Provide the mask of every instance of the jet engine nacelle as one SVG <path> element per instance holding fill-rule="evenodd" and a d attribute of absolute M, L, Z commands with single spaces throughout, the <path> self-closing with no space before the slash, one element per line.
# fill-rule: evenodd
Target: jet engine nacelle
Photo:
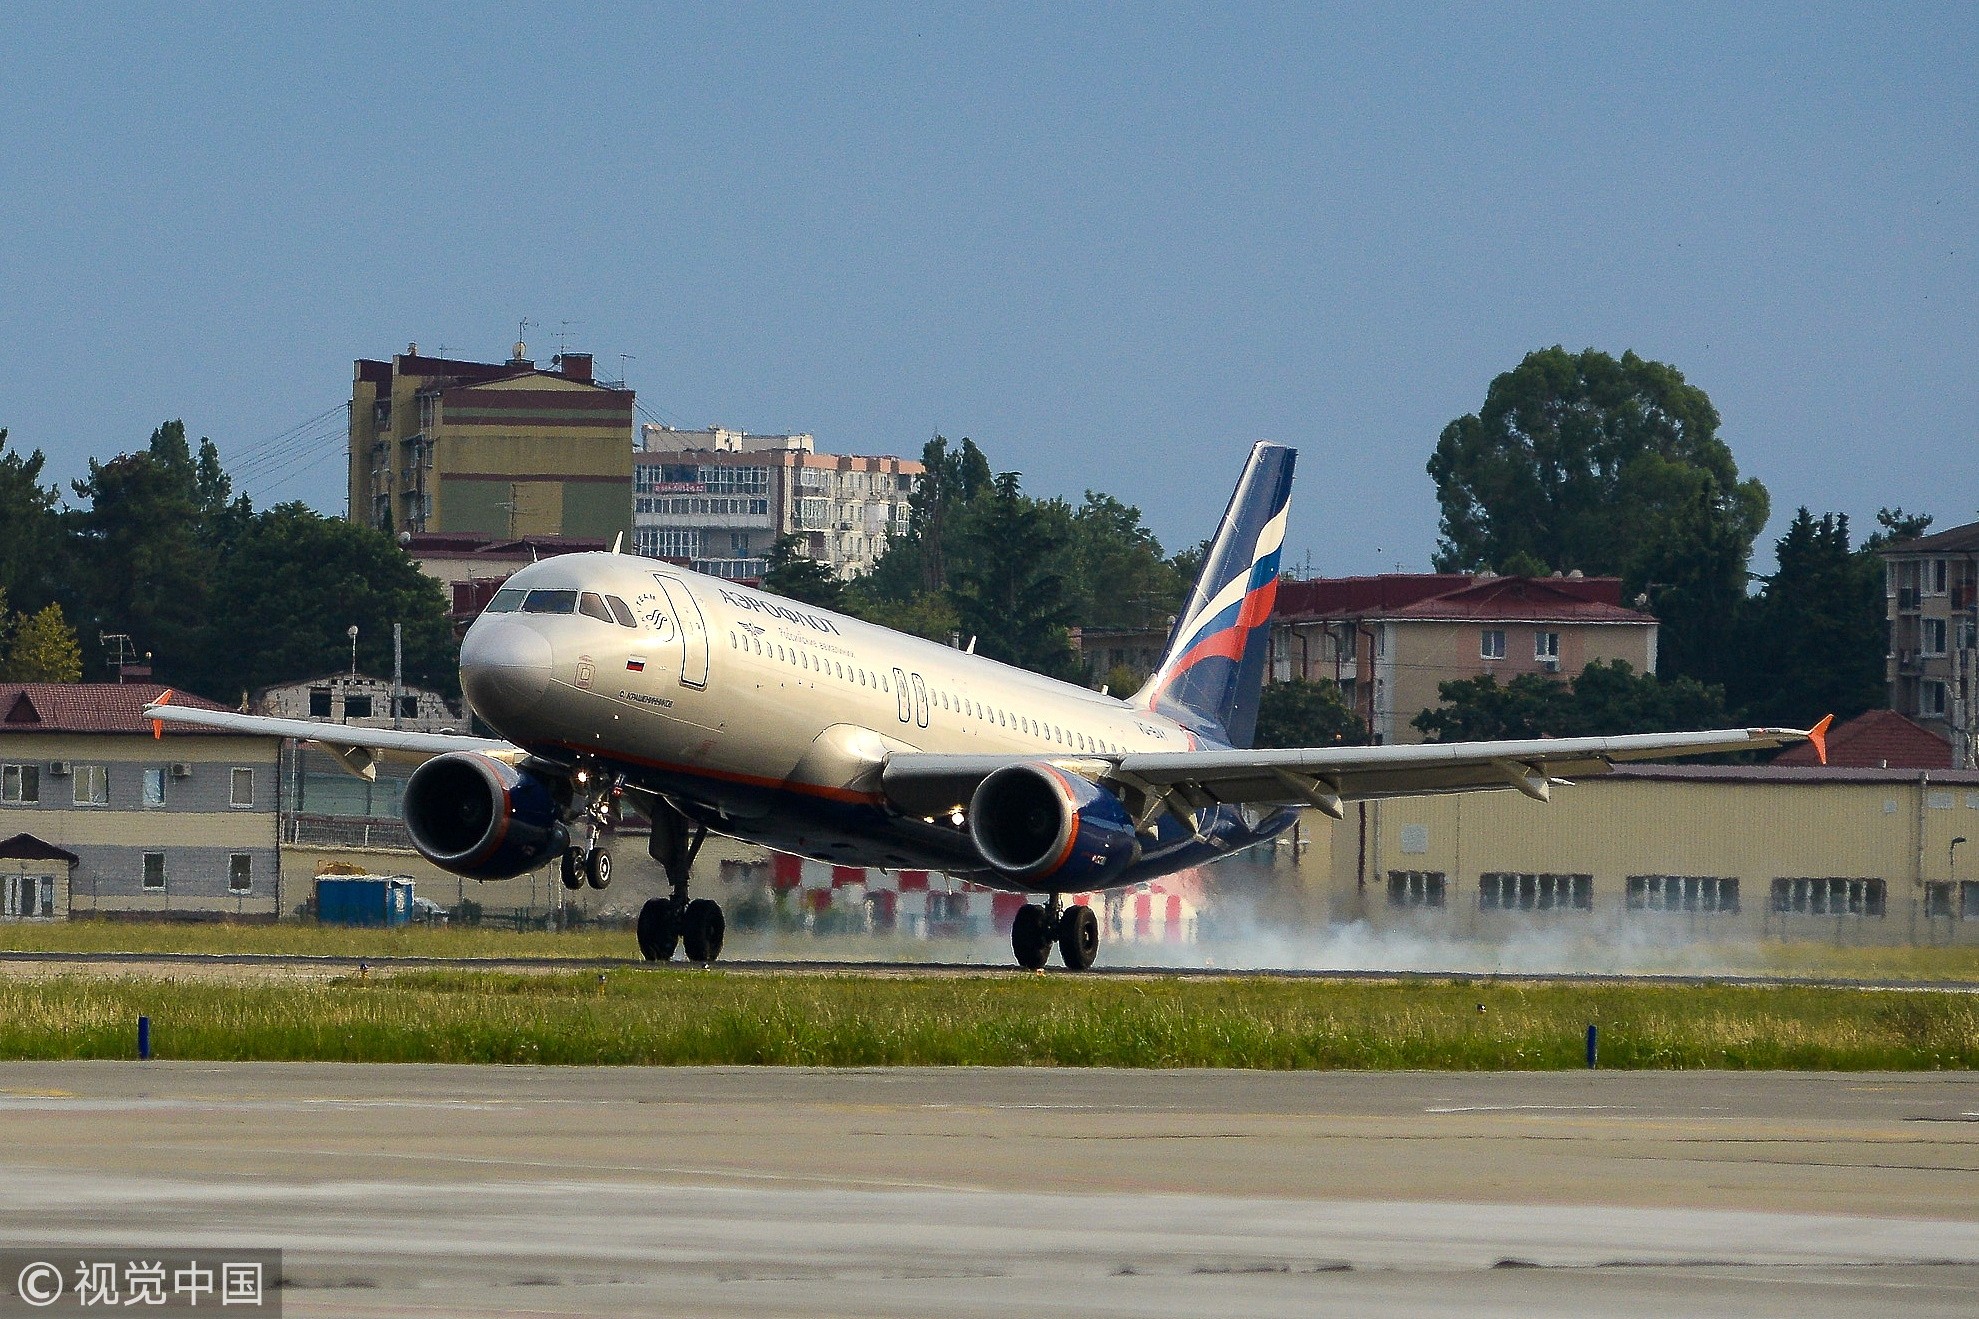
<path fill-rule="evenodd" d="M 538 867 L 562 852 L 570 841 L 551 785 L 535 775 L 478 752 L 449 752 L 424 763 L 408 778 L 403 801 L 403 816 L 414 845 L 425 858 L 451 872 L 480 880 L 508 879 Z"/>
<path fill-rule="evenodd" d="M 1033 886 L 1032 891 L 1075 891 L 1105 886 L 1128 868 L 1139 856 L 1139 843 L 1131 820 L 1118 798 L 1085 779 L 1043 763 L 1022 763 L 997 769 L 980 781 L 972 798 L 968 818 L 970 834 L 980 855 L 1007 880 Z"/>

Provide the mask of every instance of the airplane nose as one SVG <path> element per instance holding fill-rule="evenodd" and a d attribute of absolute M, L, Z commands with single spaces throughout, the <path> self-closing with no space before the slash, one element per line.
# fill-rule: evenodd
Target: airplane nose
<path fill-rule="evenodd" d="M 507 620 L 487 619 L 477 623 L 463 640 L 460 662 L 463 691 L 476 712 L 493 727 L 501 729 L 534 708 L 549 686 L 554 655 L 549 642 L 533 629 Z"/>

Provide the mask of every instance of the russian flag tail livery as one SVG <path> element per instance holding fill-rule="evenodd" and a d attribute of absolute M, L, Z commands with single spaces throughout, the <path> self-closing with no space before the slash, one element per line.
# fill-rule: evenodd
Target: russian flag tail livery
<path fill-rule="evenodd" d="M 1172 631 L 1160 664 L 1133 702 L 1172 718 L 1206 738 L 1239 748 L 1251 746 L 1269 643 L 1269 620 L 1275 600 L 1296 451 L 1276 444 L 1260 443 L 1254 447 L 1185 608 Z"/>

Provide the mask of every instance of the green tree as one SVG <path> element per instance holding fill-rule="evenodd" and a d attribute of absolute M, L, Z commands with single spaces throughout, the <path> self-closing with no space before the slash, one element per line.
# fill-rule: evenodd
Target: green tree
<path fill-rule="evenodd" d="M 1622 735 L 1633 733 L 1721 728 L 1729 722 L 1723 691 L 1688 678 L 1660 679 L 1652 674 L 1638 674 L 1624 661 L 1590 663 L 1570 684 L 1538 674 L 1522 674 L 1501 686 L 1493 675 L 1438 684 L 1440 706 L 1421 712 L 1410 722 L 1432 742 Z"/>
<path fill-rule="evenodd" d="M 1048 676 L 1077 680 L 1083 673 L 1069 643 L 1070 604 L 1060 564 L 1071 537 L 1069 512 L 1061 502 L 1042 503 L 1022 496 L 1017 472 L 999 473 L 988 492 L 971 501 L 961 539 L 967 555 L 958 555 L 952 566 L 949 596 L 962 634 L 977 638 L 977 652 Z"/>
<path fill-rule="evenodd" d="M 208 694 L 229 703 L 256 687 L 344 669 L 349 665 L 348 626 L 359 627 L 358 666 L 369 674 L 391 673 L 393 623 L 403 626 L 404 673 L 409 683 L 458 694 L 458 651 L 439 584 L 420 570 L 385 533 L 338 519 L 325 518 L 299 503 L 290 502 L 250 518 L 220 572 L 218 597 L 227 603 L 225 624 L 214 629 Z"/>
<path fill-rule="evenodd" d="M 64 537 L 57 508 L 59 497 L 57 488 L 40 484 L 46 457 L 38 450 L 29 455 L 7 451 L 8 430 L 0 427 L 0 591 L 8 591 L 25 606 L 34 606 L 53 598 L 64 575 L 60 569 Z"/>
<path fill-rule="evenodd" d="M 138 651 L 151 653 L 159 676 L 196 691 L 211 686 L 203 665 L 212 618 L 212 587 L 226 540 L 248 516 L 245 504 L 228 516 L 225 478 L 210 440 L 202 440 L 198 459 L 191 454 L 182 422 L 170 421 L 153 432 L 147 451 L 89 464 L 89 476 L 73 486 L 88 506 L 68 519 L 85 610 L 81 620 L 89 631 L 129 633 Z"/>
<path fill-rule="evenodd" d="M 1141 511 L 1110 496 L 1087 490 L 1082 505 L 1072 513 L 1068 593 L 1073 622 L 1082 627 L 1121 628 L 1156 626 L 1180 609 L 1182 591 L 1186 588 L 1151 531 L 1141 524 Z"/>
<path fill-rule="evenodd" d="M 777 538 L 771 549 L 768 570 L 763 580 L 763 589 L 777 595 L 831 610 L 842 609 L 845 586 L 829 566 L 804 554 L 805 540 L 801 535 L 788 534 Z"/>
<path fill-rule="evenodd" d="M 1932 514 L 1910 514 L 1900 507 L 1892 508 L 1880 508 L 1875 518 L 1880 528 L 1864 541 L 1864 548 L 1873 549 L 1889 543 L 1917 538 L 1926 534 L 1934 519 Z"/>
<path fill-rule="evenodd" d="M 32 615 L 17 616 L 10 628 L 11 638 L 5 641 L 5 663 L 0 665 L 0 676 L 9 681 L 41 683 L 76 683 L 82 677 L 82 652 L 76 633 L 68 625 L 58 604 L 50 603 Z M 0 599 L 0 612 L 4 612 L 4 602 Z"/>
<path fill-rule="evenodd" d="M 1295 679 L 1266 684 L 1262 691 L 1253 746 L 1263 748 L 1323 747 L 1333 745 L 1360 745 L 1366 743 L 1366 726 L 1342 698 L 1338 684 L 1330 680 Z"/>
<path fill-rule="evenodd" d="M 1664 626 L 1662 670 L 1714 678 L 1731 659 L 1714 629 L 1735 626 L 1754 540 L 1766 521 L 1769 497 L 1757 479 L 1741 479 L 1729 448 L 1718 435 L 1720 418 L 1704 391 L 1688 383 L 1674 367 L 1626 352 L 1620 359 L 1590 348 L 1574 355 L 1557 346 L 1529 354 L 1518 367 L 1493 379 L 1481 410 L 1446 425 L 1427 467 L 1438 489 L 1442 537 L 1434 564 L 1439 571 L 1523 568 L 1619 575 L 1627 594 L 1647 593 Z"/>
<path fill-rule="evenodd" d="M 1742 670 L 1730 687 L 1734 700 L 1754 723 L 1802 727 L 1829 712 L 1844 721 L 1882 704 L 1885 696 L 1885 608 L 1882 565 L 1871 548 L 1851 549 L 1847 515 L 1830 513 L 1817 519 L 1803 506 L 1776 545 L 1778 568 L 1749 608 Z"/>
<path fill-rule="evenodd" d="M 925 592 L 912 595 L 904 600 L 868 593 L 863 581 L 855 581 L 847 589 L 841 603 L 844 612 L 884 627 L 943 643 L 949 643 L 961 629 L 960 620 L 946 592 Z"/>

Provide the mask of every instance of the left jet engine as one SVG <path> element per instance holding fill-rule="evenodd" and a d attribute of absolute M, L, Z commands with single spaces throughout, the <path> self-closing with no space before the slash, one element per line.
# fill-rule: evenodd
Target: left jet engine
<path fill-rule="evenodd" d="M 424 857 L 448 871 L 481 880 L 508 879 L 538 867 L 562 852 L 570 843 L 554 791 L 545 779 L 478 752 L 449 752 L 424 763 L 408 779 L 403 802 L 403 816 L 414 845 Z"/>

